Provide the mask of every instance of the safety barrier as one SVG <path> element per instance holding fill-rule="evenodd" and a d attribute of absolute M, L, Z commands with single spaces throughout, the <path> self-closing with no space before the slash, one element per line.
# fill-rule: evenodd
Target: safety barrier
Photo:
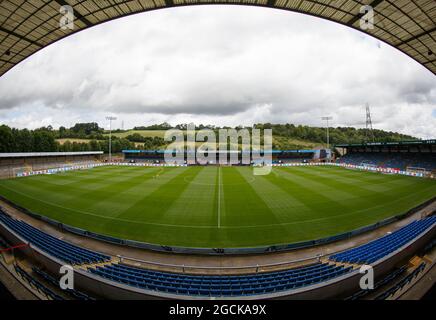
<path fill-rule="evenodd" d="M 146 163 L 114 162 L 108 163 L 95 163 L 83 165 L 78 165 L 41 170 L 17 173 L 15 177 L 21 177 L 45 174 L 55 174 L 75 170 L 91 169 L 96 167 L 107 166 L 120 166 L 143 167 L 185 167 L 189 166 L 188 164 L 154 163 Z M 284 163 L 280 164 L 274 163 L 270 165 L 273 167 L 285 167 L 308 166 L 334 166 L 365 171 L 389 174 L 397 174 L 418 177 L 433 177 L 421 172 L 416 172 L 404 170 L 400 170 L 395 168 L 389 168 L 350 164 L 330 162 L 310 162 L 308 163 Z"/>

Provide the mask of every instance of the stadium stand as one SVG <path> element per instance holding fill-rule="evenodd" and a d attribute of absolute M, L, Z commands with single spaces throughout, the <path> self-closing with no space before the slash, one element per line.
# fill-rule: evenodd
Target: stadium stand
<path fill-rule="evenodd" d="M 57 280 L 53 277 L 40 269 L 34 266 L 33 268 L 32 266 L 32 271 L 39 276 L 49 283 L 56 287 L 59 286 L 59 281 Z M 65 292 L 69 294 L 72 298 L 79 300 L 83 300 L 87 301 L 92 300 L 96 300 L 96 299 L 84 293 L 74 289 L 66 289 Z"/>
<path fill-rule="evenodd" d="M 436 245 L 436 239 L 435 239 L 432 241 L 427 245 L 426 246 L 423 250 L 423 254 L 426 254 L 432 250 Z"/>
<path fill-rule="evenodd" d="M 0 153 L 0 178 L 10 178 L 15 177 L 18 173 L 23 172 L 44 170 L 69 167 L 73 166 L 88 165 L 99 163 L 101 162 L 102 152 L 69 152 L 65 153 L 59 152 L 28 152 L 26 153 Z"/>
<path fill-rule="evenodd" d="M 52 300 L 64 300 L 64 298 L 57 294 L 55 292 L 48 288 L 43 284 L 35 279 L 19 266 L 14 264 L 14 268 L 17 274 L 24 280 L 29 283 L 29 285 L 35 289 L 39 292 L 43 294 L 47 297 Z"/>
<path fill-rule="evenodd" d="M 18 234 L 31 244 L 36 246 L 57 258 L 73 265 L 77 265 L 87 263 L 101 263 L 110 260 L 111 257 L 98 253 L 79 247 L 58 239 L 39 230 L 23 222 L 12 218 L 0 210 L 0 222 L 2 222 L 8 227 Z"/>
<path fill-rule="evenodd" d="M 436 216 L 427 217 L 421 220 L 417 220 L 390 234 L 361 246 L 330 256 L 330 263 L 324 261 L 296 268 L 278 271 L 239 275 L 197 275 L 181 273 L 174 273 L 141 268 L 121 263 L 112 263 L 109 256 L 75 246 L 45 233 L 19 220 L 12 218 L 0 209 L 0 223 L 14 231 L 31 244 L 59 259 L 71 264 L 82 265 L 89 274 L 122 284 L 159 293 L 203 297 L 234 297 L 251 296 L 288 291 L 322 283 L 349 274 L 355 270 L 355 266 L 343 265 L 345 263 L 369 263 L 374 262 L 388 255 L 436 225 Z M 51 299 L 63 298 L 52 294 L 47 288 L 18 266 L 15 270 L 34 287 L 43 292 Z M 377 283 L 378 287 L 387 284 L 403 273 L 404 269 L 399 269 L 393 272 Z M 33 268 L 33 273 L 49 283 L 56 284 L 56 279 L 37 268 Z M 93 300 L 90 296 L 74 291 L 69 293 L 73 299 Z M 413 279 L 409 277 L 396 286 L 398 290 Z M 348 299 L 358 299 L 366 294 L 359 291 Z M 386 298 L 390 295 L 395 291 L 387 291 Z M 103 265 L 94 265 L 98 263 Z"/>
<path fill-rule="evenodd" d="M 363 290 L 365 289 L 360 290 L 344 300 L 357 300 L 363 298 L 371 292 L 386 285 L 396 279 L 403 274 L 407 270 L 407 266 L 403 266 L 400 268 L 396 269 L 388 274 L 388 275 L 381 280 L 375 283 L 374 285 L 374 289 L 370 290 Z"/>
<path fill-rule="evenodd" d="M 316 149 L 312 150 L 274 150 L 270 151 L 272 158 L 272 163 L 276 164 L 281 163 L 306 163 L 316 159 L 320 159 L 321 156 L 325 158 L 327 153 L 325 149 Z M 165 163 L 165 151 L 161 150 L 123 150 L 124 162 L 135 163 Z M 265 160 L 262 158 L 258 159 L 249 152 L 252 163 L 259 163 Z M 240 151 L 236 151 L 238 161 L 242 162 L 242 159 L 244 152 Z M 219 163 L 221 154 L 216 151 L 214 163 Z M 200 164 L 196 162 L 191 162 L 187 161 L 187 164 Z M 230 162 L 230 154 L 227 154 L 226 159 Z M 185 152 L 184 157 L 188 160 L 187 155 Z"/>
<path fill-rule="evenodd" d="M 376 240 L 370 242 L 364 245 L 330 256 L 330 261 L 349 263 L 356 263 L 360 264 L 367 263 L 373 263 L 400 248 L 428 229 L 434 227 L 436 223 L 436 216 L 432 216 L 423 219 L 415 221 L 394 232 Z"/>
<path fill-rule="evenodd" d="M 228 296 L 240 296 L 255 295 L 300 288 L 306 286 L 326 281 L 333 278 L 343 275 L 354 270 L 351 266 L 347 267 L 334 265 L 325 263 L 316 263 L 316 264 L 283 271 L 272 272 L 239 276 L 226 276 L 192 275 L 179 274 L 149 270 L 121 264 L 117 264 L 88 268 L 89 271 L 106 279 L 149 290 L 178 294 L 197 296 L 211 296 L 215 297 Z"/>
<path fill-rule="evenodd" d="M 404 170 L 408 167 L 417 167 L 425 169 L 430 171 L 436 169 L 436 155 L 432 154 L 422 155 L 404 154 L 393 154 L 371 153 L 352 153 L 344 156 L 337 162 L 356 165 L 360 165 L 365 163 L 375 165 L 382 168 L 391 168 Z"/>
<path fill-rule="evenodd" d="M 9 247 L 9 245 L 1 236 L 0 238 L 0 250 L 5 249 Z"/>
<path fill-rule="evenodd" d="M 342 157 L 338 162 L 341 163 L 356 165 L 367 164 L 371 164 L 379 167 L 386 168 L 393 168 L 403 170 L 407 169 L 409 167 L 417 167 L 425 169 L 429 171 L 436 169 L 436 154 L 404 154 L 396 153 L 398 154 L 390 153 L 350 153 Z"/>
<path fill-rule="evenodd" d="M 436 171 L 436 140 L 395 141 L 381 142 L 354 144 L 339 144 L 335 145 L 336 150 L 343 155 L 337 162 L 346 164 L 357 165 L 368 164 L 382 168 L 396 169 L 403 171 L 407 169 L 424 169 L 429 172 Z"/>
<path fill-rule="evenodd" d="M 417 277 L 419 273 L 421 273 L 425 268 L 425 264 L 423 261 L 417 268 L 398 283 L 398 284 L 376 297 L 375 300 L 385 300 L 400 290 L 406 285 L 410 283 L 413 279 Z"/>

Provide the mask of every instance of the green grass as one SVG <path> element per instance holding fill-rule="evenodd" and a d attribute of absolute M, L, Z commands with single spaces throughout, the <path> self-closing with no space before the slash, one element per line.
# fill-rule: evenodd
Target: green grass
<path fill-rule="evenodd" d="M 159 137 L 164 138 L 164 137 L 166 130 L 129 130 L 125 132 L 112 132 L 112 135 L 121 138 L 126 138 L 127 136 L 135 134 L 135 133 L 140 135 L 144 137 Z M 109 136 L 109 133 L 105 133 L 104 135 Z"/>
<path fill-rule="evenodd" d="M 61 139 L 56 139 L 57 143 L 58 141 L 60 145 L 62 145 L 66 143 L 68 140 L 71 143 L 77 142 L 75 143 L 88 143 L 92 140 L 90 139 L 86 139 L 70 138 L 63 138 Z"/>
<path fill-rule="evenodd" d="M 404 212 L 436 195 L 436 181 L 396 175 L 387 175 L 348 170 L 337 167 L 309 167 L 275 168 L 271 174 L 264 176 L 254 176 L 250 167 L 185 167 L 181 168 L 137 167 L 100 167 L 92 169 L 53 175 L 43 175 L 0 181 L 0 194 L 30 210 L 67 224 L 102 234 L 123 238 L 164 245 L 195 247 L 246 247 L 289 243 L 325 237 L 352 230 Z"/>
<path fill-rule="evenodd" d="M 310 149 L 322 146 L 322 143 L 315 142 L 280 136 L 274 136 L 273 141 L 276 149 L 286 150 L 293 149 Z M 125 132 L 113 132 L 112 135 L 121 138 L 125 138 L 128 136 L 136 133 L 144 137 L 159 137 L 164 138 L 166 130 L 129 130 Z M 66 140 L 70 140 L 71 142 L 78 139 L 63 139 Z M 202 144 L 202 142 L 197 142 L 196 145 L 198 146 Z M 108 136 L 110 133 L 105 133 L 104 135 Z"/>

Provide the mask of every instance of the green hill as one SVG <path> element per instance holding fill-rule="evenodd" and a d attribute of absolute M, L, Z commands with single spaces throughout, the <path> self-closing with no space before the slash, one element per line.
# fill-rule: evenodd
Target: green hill
<path fill-rule="evenodd" d="M 108 151 L 108 132 L 99 127 L 97 123 L 79 123 L 70 128 L 61 127 L 57 130 L 50 126 L 32 130 L 11 128 L 5 125 L 0 125 L 0 152 L 33 152 L 56 151 Z M 287 150 L 292 149 L 311 149 L 325 146 L 326 134 L 326 129 L 322 127 L 316 127 L 288 124 L 274 124 L 266 123 L 253 125 L 257 129 L 271 129 L 273 134 L 273 149 Z M 165 123 L 144 127 L 138 127 L 128 130 L 113 130 L 112 135 L 112 152 L 119 152 L 125 149 L 163 149 L 170 143 L 164 140 L 165 131 L 171 128 L 185 130 L 187 124 L 181 124 L 173 127 Z M 343 143 L 361 143 L 366 141 L 387 142 L 391 141 L 420 140 L 415 137 L 394 132 L 379 130 L 369 131 L 365 129 L 359 129 L 352 127 L 330 127 L 330 141 L 331 145 Z M 197 129 L 209 128 L 216 132 L 222 128 L 214 126 L 207 126 L 199 125 Z M 197 147 L 203 142 L 196 142 Z M 250 131 L 253 127 L 245 127 Z M 235 127 L 240 130 L 244 127 Z"/>

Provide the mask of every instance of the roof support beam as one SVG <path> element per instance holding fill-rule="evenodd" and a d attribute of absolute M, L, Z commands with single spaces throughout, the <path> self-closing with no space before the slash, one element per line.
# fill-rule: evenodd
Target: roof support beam
<path fill-rule="evenodd" d="M 69 6 L 73 7 L 74 11 L 74 16 L 79 20 L 83 22 L 87 27 L 91 27 L 93 24 L 85 17 L 79 12 L 75 9 L 74 10 L 74 6 L 70 4 L 65 0 L 55 0 L 55 2 L 59 4 L 61 6 L 69 5 Z"/>
<path fill-rule="evenodd" d="M 352 25 L 363 17 L 366 14 L 360 13 L 359 13 L 347 22 L 347 25 L 351 26 Z M 381 3 L 385 0 L 374 0 L 368 5 L 370 6 L 374 9 Z"/>
<path fill-rule="evenodd" d="M 1 26 L 0 27 L 0 31 L 1 31 L 9 35 L 11 35 L 15 37 L 20 39 L 21 40 L 27 41 L 27 42 L 37 46 L 41 48 L 43 47 L 43 45 L 37 42 L 15 32 L 16 31 L 9 30 Z"/>
<path fill-rule="evenodd" d="M 12 62 L 5 60 L 1 58 L 0 57 L 0 62 L 6 63 L 13 64 Z"/>
<path fill-rule="evenodd" d="M 434 28 L 425 31 L 421 33 L 407 39 L 397 44 L 399 46 L 405 44 L 409 42 L 417 39 L 425 35 L 432 33 L 436 31 L 436 27 L 432 27 Z"/>

